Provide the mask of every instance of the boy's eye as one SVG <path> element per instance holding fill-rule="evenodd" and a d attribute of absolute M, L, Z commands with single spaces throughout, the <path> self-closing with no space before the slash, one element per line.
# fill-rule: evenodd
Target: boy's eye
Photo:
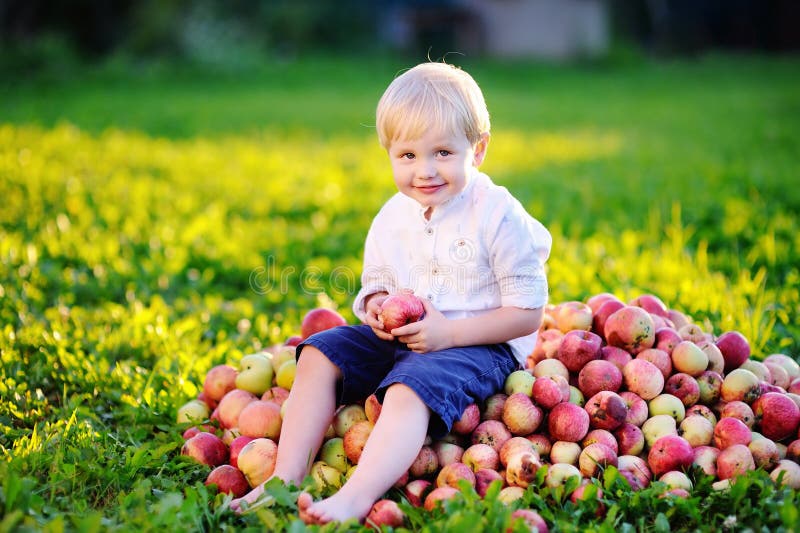
<path fill-rule="evenodd" d="M 439 150 L 438 153 L 440 156 L 445 157 L 451 154 L 450 153 L 452 152 L 450 152 L 447 150 L 442 149 L 444 150 Z"/>
<path fill-rule="evenodd" d="M 412 153 L 406 153 L 402 154 L 401 158 L 410 159 L 414 159 L 415 157 L 416 156 Z"/>

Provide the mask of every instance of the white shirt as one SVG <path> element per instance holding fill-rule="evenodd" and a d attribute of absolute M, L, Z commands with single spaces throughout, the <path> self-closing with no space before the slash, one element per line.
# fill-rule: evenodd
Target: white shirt
<path fill-rule="evenodd" d="M 434 208 L 430 220 L 424 218 L 425 207 L 402 193 L 397 193 L 385 203 L 373 221 L 366 239 L 360 290 L 353 304 L 354 313 L 364 322 L 366 317 L 364 303 L 367 296 L 382 291 L 392 293 L 402 289 L 411 289 L 417 295 L 428 299 L 449 319 L 472 317 L 505 306 L 533 309 L 544 306 L 547 302 L 548 288 L 544 265 L 548 258 L 552 241 L 550 234 L 542 224 L 527 213 L 521 204 L 506 188 L 494 184 L 488 176 L 474 169 L 464 190 L 443 204 Z M 508 341 L 517 360 L 523 365 L 534 347 L 537 332 Z"/>

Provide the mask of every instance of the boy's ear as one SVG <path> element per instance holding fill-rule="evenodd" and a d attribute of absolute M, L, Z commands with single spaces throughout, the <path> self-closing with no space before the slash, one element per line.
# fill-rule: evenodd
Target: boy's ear
<path fill-rule="evenodd" d="M 484 132 L 486 133 L 481 134 L 480 138 L 475 145 L 474 150 L 473 166 L 477 168 L 481 165 L 485 158 L 487 153 L 490 136 L 489 132 Z"/>

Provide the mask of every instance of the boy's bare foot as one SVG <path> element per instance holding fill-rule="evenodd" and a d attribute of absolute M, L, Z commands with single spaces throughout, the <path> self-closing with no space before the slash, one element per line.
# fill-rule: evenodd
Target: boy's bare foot
<path fill-rule="evenodd" d="M 368 513 L 374 502 L 366 500 L 350 499 L 339 492 L 328 498 L 315 503 L 310 494 L 302 492 L 297 500 L 299 517 L 308 525 L 314 524 L 321 525 L 331 522 L 342 522 L 353 519 L 360 522 Z"/>

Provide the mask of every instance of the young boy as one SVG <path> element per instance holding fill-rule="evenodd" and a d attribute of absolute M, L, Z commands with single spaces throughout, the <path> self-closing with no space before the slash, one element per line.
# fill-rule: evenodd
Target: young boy
<path fill-rule="evenodd" d="M 342 326 L 313 335 L 298 347 L 297 375 L 288 400 L 274 475 L 297 485 L 307 474 L 338 404 L 357 402 L 375 391 L 382 402 L 381 414 L 368 439 L 355 472 L 335 495 L 315 503 L 307 492 L 298 498 L 299 516 L 308 524 L 364 518 L 372 506 L 408 469 L 417 456 L 428 433 L 434 438 L 444 436 L 470 403 L 480 402 L 501 388 L 507 375 L 522 365 L 533 348 L 547 298 L 547 285 L 544 268 L 551 247 L 551 234 L 506 191 L 477 170 L 486 156 L 491 122 L 482 94 L 474 79 L 461 69 L 442 63 L 422 63 L 394 79 L 381 98 L 376 112 L 378 137 L 388 154 L 398 191 L 375 217 L 366 239 L 361 288 L 352 307 L 364 325 Z M 385 332 L 379 315 L 382 303 L 390 293 L 409 289 L 423 299 L 425 312 L 423 320 Z M 260 486 L 232 505 L 238 511 L 242 501 L 253 503 L 264 490 Z"/>

